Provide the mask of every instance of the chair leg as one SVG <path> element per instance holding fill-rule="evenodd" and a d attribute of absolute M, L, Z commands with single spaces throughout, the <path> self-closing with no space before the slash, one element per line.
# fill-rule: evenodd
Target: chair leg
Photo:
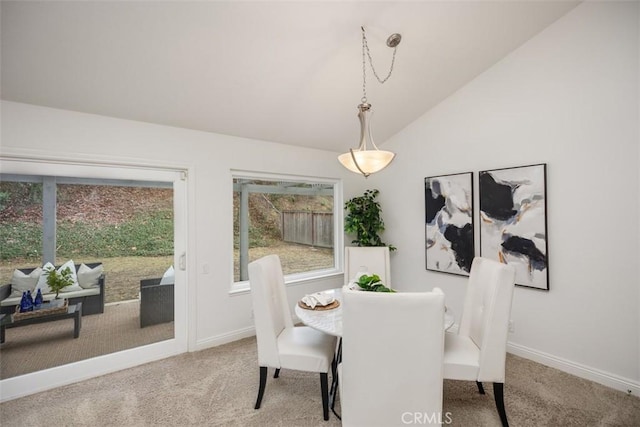
<path fill-rule="evenodd" d="M 504 402 L 504 383 L 493 383 L 494 392 L 494 396 L 497 408 L 501 421 L 503 427 L 508 427 L 508 422 Z"/>
<path fill-rule="evenodd" d="M 336 377 L 335 376 L 337 373 L 337 367 L 340 362 L 341 362 L 342 342 L 342 338 L 340 336 L 338 343 L 337 348 L 332 361 L 332 376 Z"/>
<path fill-rule="evenodd" d="M 262 367 L 261 365 L 260 370 L 260 372 L 259 389 L 255 407 L 255 409 L 259 409 L 261 404 L 261 401 L 263 397 L 266 384 L 267 376 L 267 367 Z"/>
<path fill-rule="evenodd" d="M 276 368 L 274 375 L 274 378 L 279 378 L 280 368 Z"/>
<path fill-rule="evenodd" d="M 326 422 L 329 418 L 329 404 L 328 381 L 328 373 L 320 373 L 321 391 L 322 396 L 323 412 L 324 419 Z"/>
<path fill-rule="evenodd" d="M 484 395 L 485 393 L 482 382 L 480 382 L 476 381 L 477 386 L 479 391 L 479 393 Z"/>
<path fill-rule="evenodd" d="M 334 409 L 336 400 L 336 396 L 338 391 L 339 384 L 339 380 L 337 370 L 336 371 L 336 372 L 332 378 L 332 381 L 331 386 L 329 391 L 330 405 L 330 406 L 333 412 Z M 335 410 L 334 413 L 335 415 Z"/>

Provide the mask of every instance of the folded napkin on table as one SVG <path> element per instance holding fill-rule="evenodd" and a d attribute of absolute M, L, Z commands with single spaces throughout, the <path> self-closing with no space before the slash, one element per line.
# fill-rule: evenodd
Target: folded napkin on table
<path fill-rule="evenodd" d="M 332 296 L 320 292 L 312 294 L 306 295 L 301 299 L 303 303 L 312 308 L 314 308 L 317 306 L 325 306 L 330 304 L 335 300 Z"/>

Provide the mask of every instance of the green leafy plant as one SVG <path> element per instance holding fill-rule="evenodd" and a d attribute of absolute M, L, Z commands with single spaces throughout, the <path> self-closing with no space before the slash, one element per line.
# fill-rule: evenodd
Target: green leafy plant
<path fill-rule="evenodd" d="M 57 300 L 60 291 L 64 288 L 73 284 L 73 278 L 72 273 L 70 268 L 68 267 L 59 272 L 53 268 L 50 267 L 46 269 L 47 278 L 46 279 L 47 284 L 51 290 L 56 292 L 56 298 Z"/>
<path fill-rule="evenodd" d="M 395 293 L 396 291 L 392 289 L 385 286 L 378 275 L 375 274 L 371 275 L 361 275 L 356 284 L 365 291 L 376 292 L 380 292 Z"/>
<path fill-rule="evenodd" d="M 351 243 L 361 247 L 378 246 L 388 246 L 391 252 L 397 249 L 392 245 L 384 243 L 378 233 L 382 232 L 385 228 L 382 218 L 382 209 L 376 199 L 379 193 L 378 189 L 364 191 L 364 195 L 350 199 L 345 204 L 345 209 L 349 212 L 345 219 L 345 231 L 350 234 L 355 234 L 356 238 Z"/>

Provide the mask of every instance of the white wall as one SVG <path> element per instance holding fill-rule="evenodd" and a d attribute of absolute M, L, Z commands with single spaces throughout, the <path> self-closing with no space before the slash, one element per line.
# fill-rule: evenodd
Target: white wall
<path fill-rule="evenodd" d="M 550 292 L 517 287 L 514 298 L 512 315 L 516 332 L 510 335 L 511 351 L 620 388 L 640 391 L 639 314 L 640 273 L 638 268 L 640 231 L 639 128 L 638 3 L 584 3 L 392 138 L 384 147 L 398 153 L 393 166 L 369 179 L 371 185 L 380 188 L 388 239 L 400 248 L 392 257 L 393 285 L 415 290 L 440 286 L 446 292 L 448 303 L 460 314 L 467 281 L 461 276 L 425 271 L 424 226 L 424 177 L 474 171 L 476 222 L 478 214 L 477 171 L 547 162 Z M 479 229 L 476 223 L 476 243 Z"/>

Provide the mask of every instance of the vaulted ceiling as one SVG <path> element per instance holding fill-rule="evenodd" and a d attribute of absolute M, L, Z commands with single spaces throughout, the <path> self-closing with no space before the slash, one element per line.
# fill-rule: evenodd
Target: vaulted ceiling
<path fill-rule="evenodd" d="M 83 112 L 342 152 L 357 145 L 359 126 L 356 116 L 362 93 L 361 25 L 365 27 L 375 67 L 382 78 L 387 73 L 393 51 L 384 44 L 389 34 L 402 34 L 392 77 L 381 86 L 367 69 L 367 96 L 373 107 L 373 133 L 379 145 L 577 5 L 577 1 L 427 1 L 423 2 L 339 1 L 254 1 L 147 1 L 69 1 L 1 1 L 1 99 Z"/>

